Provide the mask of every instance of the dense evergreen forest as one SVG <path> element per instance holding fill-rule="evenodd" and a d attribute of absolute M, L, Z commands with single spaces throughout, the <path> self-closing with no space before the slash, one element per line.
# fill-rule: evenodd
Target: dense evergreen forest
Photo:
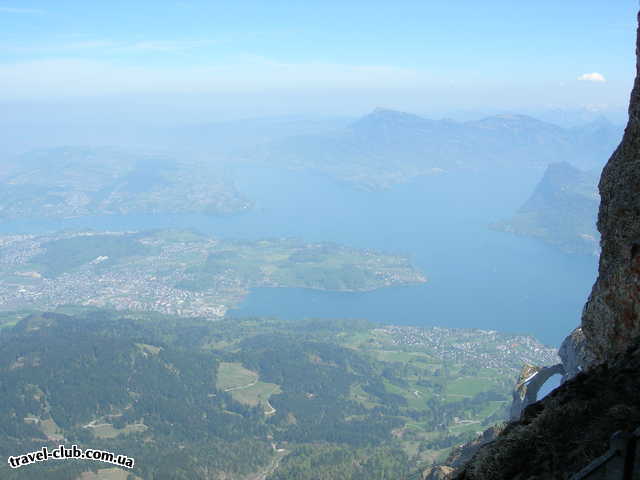
<path fill-rule="evenodd" d="M 0 455 L 6 457 L 61 444 L 107 450 L 135 458 L 132 478 L 151 479 L 250 478 L 254 472 L 272 480 L 303 479 L 402 479 L 414 468 L 445 455 L 449 448 L 468 439 L 503 416 L 519 363 L 535 352 L 520 338 L 520 348 L 507 355 L 500 346 L 514 341 L 513 337 L 443 329 L 409 329 L 376 325 L 364 321 L 310 320 L 296 322 L 255 318 L 212 321 L 147 314 L 125 314 L 99 310 L 70 309 L 63 313 L 3 314 L 0 332 Z M 0 478 L 75 478 L 82 472 L 110 467 L 97 461 L 49 461 L 12 470 L 4 463 L 0 468 Z M 464 338 L 479 338 L 478 362 L 462 347 Z"/>

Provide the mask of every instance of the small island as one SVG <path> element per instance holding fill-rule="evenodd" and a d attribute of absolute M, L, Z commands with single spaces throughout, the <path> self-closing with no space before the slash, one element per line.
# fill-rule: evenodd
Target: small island
<path fill-rule="evenodd" d="M 88 305 L 134 311 L 150 311 L 187 316 L 221 317 L 244 298 L 252 287 L 294 287 L 338 291 L 366 291 L 389 286 L 406 285 L 426 282 L 426 278 L 403 257 L 362 249 L 355 249 L 331 243 L 307 243 L 294 239 L 285 238 L 254 241 L 222 240 L 190 231 L 158 230 L 143 232 L 70 232 L 48 235 L 22 235 L 0 236 L 0 309 L 51 308 L 68 304 Z"/>

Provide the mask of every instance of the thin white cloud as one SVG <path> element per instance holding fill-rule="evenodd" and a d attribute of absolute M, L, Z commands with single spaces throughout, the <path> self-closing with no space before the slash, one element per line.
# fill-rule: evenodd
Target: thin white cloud
<path fill-rule="evenodd" d="M 105 40 L 89 40 L 85 41 L 81 41 L 65 44 L 59 47 L 60 49 L 69 50 L 80 49 L 78 50 L 87 49 L 96 49 L 113 47 L 115 44 L 114 42 Z M 50 49 L 55 49 L 56 47 L 51 46 Z"/>
<path fill-rule="evenodd" d="M 292 90 L 297 91 L 347 89 L 363 90 L 378 89 L 407 89 L 422 86 L 433 80 L 427 72 L 390 66 L 333 64 L 316 62 L 300 63 L 285 63 L 257 57 L 246 57 L 229 63 L 178 68 L 164 67 L 147 67 L 102 61 L 67 58 L 40 60 L 7 64 L 0 64 L 0 98 L 15 98 L 30 99 L 57 97 L 79 97 L 129 93 L 201 93 L 256 92 Z"/>
<path fill-rule="evenodd" d="M 592 72 L 594 73 L 586 73 L 581 75 L 576 79 L 580 81 L 585 81 L 599 83 L 605 83 L 606 79 L 602 74 L 597 72 Z"/>
<path fill-rule="evenodd" d="M 45 54 L 49 56 L 67 56 L 79 54 L 83 56 L 88 53 L 99 55 L 139 53 L 176 53 L 203 48 L 220 43 L 215 40 L 177 40 L 173 41 L 155 40 L 132 42 L 118 42 L 110 40 L 95 39 L 64 43 L 59 43 L 28 45 L 0 45 L 0 52 L 19 54 Z"/>
<path fill-rule="evenodd" d="M 79 41 L 70 43 L 42 45 L 12 45 L 8 44 L 0 45 L 0 52 L 5 53 L 26 55 L 24 56 L 41 54 L 54 55 L 65 55 L 85 52 L 90 51 L 103 50 L 114 47 L 116 45 L 114 42 L 98 40 L 89 40 L 87 41 Z"/>
<path fill-rule="evenodd" d="M 133 43 L 123 43 L 115 47 L 114 50 L 125 52 L 177 52 L 195 49 L 208 46 L 217 43 L 215 40 L 189 40 L 167 41 L 155 40 L 157 41 L 144 41 Z"/>
<path fill-rule="evenodd" d="M 0 7 L 0 12 L 6 13 L 25 14 L 44 14 L 45 12 L 44 10 L 38 9 L 24 8 L 4 7 Z"/>

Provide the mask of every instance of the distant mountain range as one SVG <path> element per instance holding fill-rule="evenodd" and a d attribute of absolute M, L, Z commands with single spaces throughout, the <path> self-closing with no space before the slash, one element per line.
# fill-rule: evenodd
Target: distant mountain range
<path fill-rule="evenodd" d="M 468 122 L 457 122 L 449 120 L 431 120 L 415 115 L 391 110 L 377 109 L 371 113 L 345 127 L 323 134 L 299 135 L 269 143 L 248 153 L 247 157 L 274 165 L 298 168 L 311 168 L 368 189 L 387 188 L 417 176 L 463 169 L 525 168 L 534 167 L 543 168 L 552 162 L 566 161 L 583 170 L 600 169 L 621 138 L 622 128 L 612 124 L 603 117 L 581 127 L 564 128 L 523 115 L 499 115 Z"/>
<path fill-rule="evenodd" d="M 523 115 L 497 115 L 474 121 L 431 120 L 415 115 L 391 110 L 378 109 L 355 121 L 339 118 L 319 120 L 281 118 L 211 124 L 173 132 L 174 138 L 166 138 L 180 149 L 191 142 L 191 150 L 178 154 L 159 154 L 103 147 L 61 147 L 42 149 L 3 159 L 0 169 L 0 218 L 69 217 L 88 215 L 154 213 L 192 213 L 229 214 L 247 210 L 253 203 L 236 189 L 232 178 L 225 173 L 227 166 L 244 162 L 266 164 L 274 168 L 304 169 L 322 173 L 360 188 L 374 190 L 385 189 L 419 176 L 467 170 L 480 173 L 502 169 L 536 179 L 550 163 L 561 161 L 585 171 L 599 171 L 621 137 L 622 129 L 602 117 L 580 127 L 564 128 Z M 512 228 L 522 233 L 527 230 L 520 222 Z M 586 228 L 579 233 L 591 234 Z"/>
<path fill-rule="evenodd" d="M 599 234 L 596 228 L 596 218 L 600 199 L 597 188 L 599 175 L 592 171 L 588 172 L 582 171 L 565 162 L 549 164 L 543 177 L 528 200 L 522 205 L 511 219 L 497 223 L 491 226 L 498 230 L 515 233 L 519 235 L 535 237 L 555 246 L 566 252 L 599 255 Z"/>
<path fill-rule="evenodd" d="M 294 136 L 323 134 L 347 127 L 354 119 L 350 117 L 319 117 L 295 116 L 253 118 L 240 120 L 213 122 L 167 128 L 163 131 L 157 132 L 157 137 L 148 140 L 153 144 L 165 148 L 188 152 L 192 156 L 212 156 L 228 159 L 247 149 L 279 141 Z"/>

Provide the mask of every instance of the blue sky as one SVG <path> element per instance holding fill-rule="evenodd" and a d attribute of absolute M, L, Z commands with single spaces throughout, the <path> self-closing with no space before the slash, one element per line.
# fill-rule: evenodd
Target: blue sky
<path fill-rule="evenodd" d="M 626 104 L 635 69 L 634 45 L 638 3 L 634 0 L 540 0 L 527 2 L 508 0 L 330 1 L 106 1 L 0 1 L 0 102 L 126 102 L 132 97 L 151 105 L 160 98 L 168 104 L 190 105 L 187 110 L 231 111 L 235 106 L 246 115 L 297 113 L 353 114 L 378 106 L 421 112 L 472 109 L 563 108 L 620 108 Z"/>

